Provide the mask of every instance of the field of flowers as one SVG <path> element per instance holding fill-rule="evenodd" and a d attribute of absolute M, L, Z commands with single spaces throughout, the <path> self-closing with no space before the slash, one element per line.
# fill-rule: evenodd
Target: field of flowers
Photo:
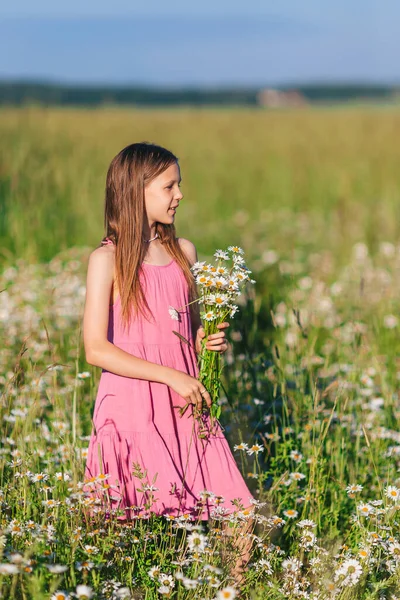
<path fill-rule="evenodd" d="M 398 188 L 396 131 L 400 126 L 400 116 L 393 112 L 322 111 L 289 113 L 188 111 L 143 113 L 129 139 L 153 138 L 186 156 L 187 170 L 182 166 L 183 188 L 188 204 L 176 224 L 179 234 L 196 242 L 200 260 L 213 261 L 213 250 L 234 243 L 244 248 L 255 283 L 239 300 L 240 308 L 228 331 L 231 347 L 224 357 L 221 422 L 241 470 L 256 499 L 253 528 L 243 534 L 250 517 L 239 504 L 235 518 L 225 516 L 224 499 L 207 490 L 198 490 L 202 500 L 214 504 L 213 518 L 204 525 L 185 515 L 177 519 L 152 516 L 150 503 L 158 485 L 148 481 L 139 466 L 132 466 L 143 491 L 143 501 L 132 524 L 121 523 L 118 513 L 105 517 L 106 499 L 112 485 L 106 474 L 90 484 L 104 494 L 104 502 L 95 502 L 84 485 L 83 472 L 99 371 L 84 361 L 81 326 L 87 257 L 101 237 L 102 179 L 93 191 L 88 184 L 101 174 L 112 149 L 100 147 L 101 137 L 113 130 L 116 150 L 123 146 L 124 113 L 25 110 L 0 114 L 0 200 L 5 208 L 0 225 L 3 266 L 0 277 L 0 321 L 3 342 L 0 352 L 1 428 L 0 475 L 0 597 L 20 600 L 111 599 L 290 599 L 400 599 L 400 358 L 400 244 L 397 239 Z M 251 556 L 242 586 L 230 575 L 242 543 L 251 543 Z M 173 134 L 176 124 L 187 125 L 184 133 Z M 205 224 L 200 233 L 191 217 Z M 196 146 L 195 133 L 203 133 Z"/>

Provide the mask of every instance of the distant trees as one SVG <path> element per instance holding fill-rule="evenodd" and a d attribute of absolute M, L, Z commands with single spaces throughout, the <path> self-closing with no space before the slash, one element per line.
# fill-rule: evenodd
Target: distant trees
<path fill-rule="evenodd" d="M 148 88 L 128 86 L 116 86 L 66 85 L 37 81 L 10 81 L 2 80 L 0 84 L 0 105 L 9 105 L 18 106 L 31 103 L 38 103 L 46 106 L 55 105 L 72 105 L 99 106 L 107 104 L 144 106 L 197 105 L 292 106 L 298 106 L 312 102 L 338 102 L 352 100 L 389 100 L 398 98 L 399 91 L 395 87 L 380 85 L 325 84 L 266 88 L 208 88 L 204 87 L 194 88 Z"/>

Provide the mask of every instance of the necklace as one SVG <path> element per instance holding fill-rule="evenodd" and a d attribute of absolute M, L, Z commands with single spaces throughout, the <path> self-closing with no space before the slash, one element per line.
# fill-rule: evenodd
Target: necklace
<path fill-rule="evenodd" d="M 146 243 L 150 242 L 154 240 L 159 237 L 157 232 L 156 235 L 152 238 L 148 240 L 145 240 Z"/>

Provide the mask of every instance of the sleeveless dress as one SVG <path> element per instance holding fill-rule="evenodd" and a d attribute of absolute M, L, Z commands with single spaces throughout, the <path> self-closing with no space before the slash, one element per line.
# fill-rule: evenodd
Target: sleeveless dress
<path fill-rule="evenodd" d="M 107 496 L 108 508 L 123 509 L 126 518 L 153 513 L 164 516 L 209 519 L 215 506 L 223 506 L 226 514 L 238 510 L 231 500 L 239 499 L 244 507 L 249 507 L 253 498 L 239 470 L 220 425 L 203 440 L 197 437 L 198 424 L 194 419 L 191 405 L 181 417 L 177 407 L 186 405 L 186 400 L 164 383 L 121 376 L 102 368 L 93 414 L 93 424 L 86 460 L 84 489 L 89 490 L 92 499 Z M 155 265 L 143 262 L 139 277 L 156 322 L 146 320 L 141 314 L 132 319 L 130 329 L 123 331 L 120 320 L 120 297 L 109 309 L 108 340 L 130 354 L 157 364 L 177 369 L 197 378 L 199 371 L 195 351 L 173 333 L 174 329 L 193 344 L 188 298 L 188 286 L 184 275 L 176 260 L 171 260 L 167 265 Z M 179 309 L 179 320 L 173 320 L 169 312 L 169 306 Z M 140 479 L 134 470 L 135 463 L 146 476 Z M 205 412 L 204 421 L 209 428 L 209 414 Z M 113 243 L 108 237 L 106 243 Z"/>

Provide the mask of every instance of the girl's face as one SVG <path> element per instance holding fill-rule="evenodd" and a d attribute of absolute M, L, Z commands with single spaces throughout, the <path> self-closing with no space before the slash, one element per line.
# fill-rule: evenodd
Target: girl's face
<path fill-rule="evenodd" d="M 156 221 L 167 224 L 174 222 L 175 213 L 179 203 L 183 196 L 179 186 L 181 181 L 179 165 L 175 162 L 165 170 L 148 184 L 145 189 L 145 202 L 148 221 L 150 228 Z"/>

